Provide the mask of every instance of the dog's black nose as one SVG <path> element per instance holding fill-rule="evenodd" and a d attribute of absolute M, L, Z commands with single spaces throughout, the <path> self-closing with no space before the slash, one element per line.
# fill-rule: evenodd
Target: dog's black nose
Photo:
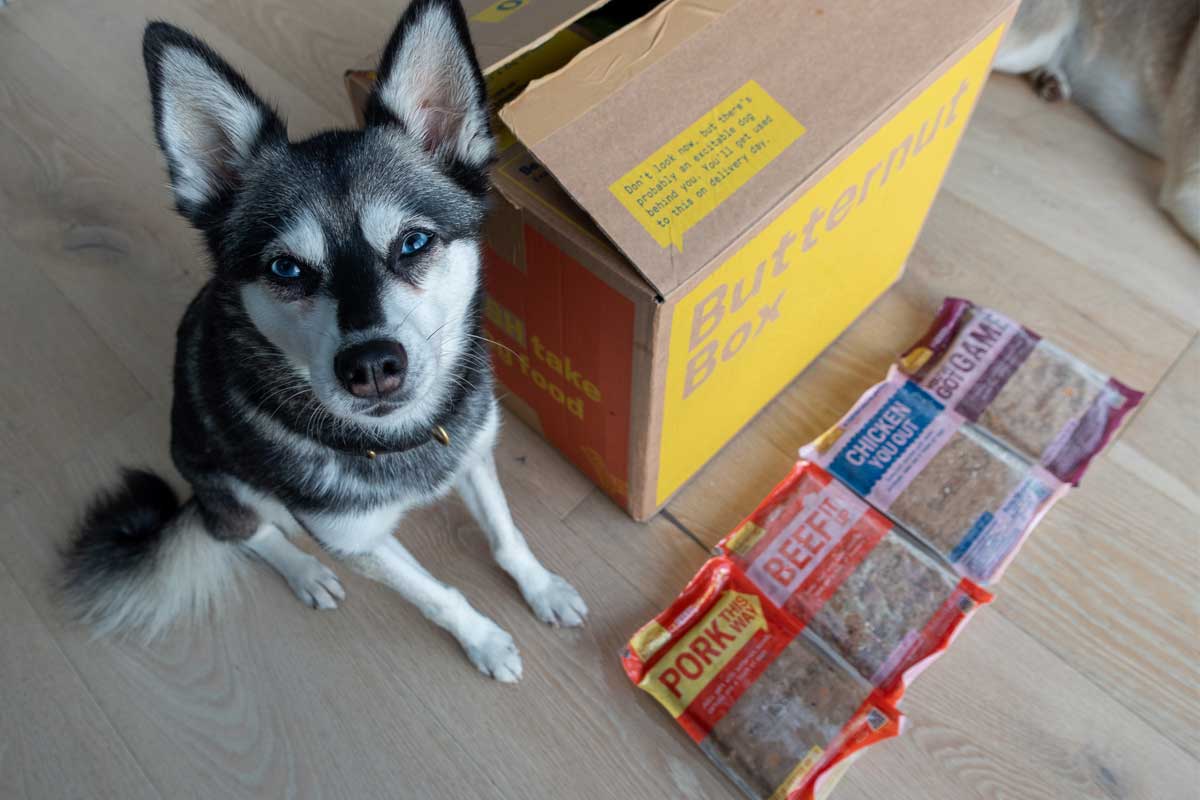
<path fill-rule="evenodd" d="M 360 398 L 386 398 L 398 392 L 403 384 L 407 365 L 407 354 L 400 342 L 378 339 L 365 342 L 342 350 L 336 356 L 334 366 L 337 377 L 351 394 Z"/>

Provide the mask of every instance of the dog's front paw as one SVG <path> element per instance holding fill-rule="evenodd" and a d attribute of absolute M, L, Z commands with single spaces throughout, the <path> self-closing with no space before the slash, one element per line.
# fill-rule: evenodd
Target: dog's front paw
<path fill-rule="evenodd" d="M 486 619 L 487 627 L 473 643 L 464 643 L 464 648 L 469 659 L 483 674 L 505 683 L 516 683 L 522 675 L 522 664 L 520 656 L 511 635 L 490 621 Z"/>
<path fill-rule="evenodd" d="M 338 601 L 345 599 L 346 594 L 336 574 L 314 557 L 307 555 L 300 566 L 291 574 L 285 576 L 290 587 L 300 600 L 314 609 L 329 610 L 336 608 Z"/>
<path fill-rule="evenodd" d="M 588 613 L 588 609 L 582 598 L 574 587 L 561 577 L 552 573 L 547 573 L 547 579 L 538 588 L 522 592 L 526 600 L 538 618 L 545 623 L 557 626 L 574 627 L 582 625 Z"/>

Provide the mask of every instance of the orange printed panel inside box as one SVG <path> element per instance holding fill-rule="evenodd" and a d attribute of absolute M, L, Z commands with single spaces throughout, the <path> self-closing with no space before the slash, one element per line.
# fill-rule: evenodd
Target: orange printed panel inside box
<path fill-rule="evenodd" d="M 1017 0 L 840 0 L 463 0 L 488 87 L 499 154 L 493 173 L 493 213 L 485 231 L 489 263 L 490 335 L 508 406 L 530 422 L 638 520 L 655 513 L 762 408 L 898 279 L 988 74 L 990 63 Z M 360 113 L 372 88 L 372 72 L 349 72 L 346 85 Z M 524 351 L 503 333 L 510 312 L 527 326 Z M 585 380 L 602 396 L 591 400 Z"/>
<path fill-rule="evenodd" d="M 526 421 L 534 426 L 622 506 L 628 501 L 628 454 L 631 366 L 633 350 L 634 308 L 632 302 L 579 265 L 543 235 L 528 227 L 524 229 L 525 270 L 504 260 L 489 246 L 485 252 L 487 266 L 486 335 L 499 345 L 492 349 L 498 379 L 527 407 Z M 604 336 L 594 335 L 600 329 L 607 330 Z"/>
<path fill-rule="evenodd" d="M 881 693 L 833 655 L 794 618 L 777 608 L 728 558 L 709 559 L 672 605 L 633 636 L 622 658 L 629 679 L 660 702 L 713 761 L 748 797 L 796 800 L 823 795 L 846 761 L 864 748 L 900 733 L 902 717 Z"/>
<path fill-rule="evenodd" d="M 770 600 L 805 625 L 895 703 L 912 680 L 947 648 L 978 607 L 991 601 L 993 596 L 967 579 L 960 579 L 910 541 L 893 523 L 816 465 L 802 460 L 738 528 L 718 544 L 718 550 L 729 556 Z"/>

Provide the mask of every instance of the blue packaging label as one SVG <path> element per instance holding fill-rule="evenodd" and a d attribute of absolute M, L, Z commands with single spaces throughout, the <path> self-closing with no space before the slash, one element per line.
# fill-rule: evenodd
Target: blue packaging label
<path fill-rule="evenodd" d="M 870 418 L 849 437 L 827 469 L 863 496 L 870 495 L 875 485 L 918 439 L 921 435 L 944 411 L 943 405 L 915 383 L 903 382 Z"/>

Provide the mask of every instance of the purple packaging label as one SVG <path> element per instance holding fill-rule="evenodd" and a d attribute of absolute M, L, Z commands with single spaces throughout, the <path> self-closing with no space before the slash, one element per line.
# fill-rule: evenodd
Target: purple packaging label
<path fill-rule="evenodd" d="M 949 349 L 936 363 L 936 367 L 921 375 L 919 383 L 944 404 L 972 422 L 976 420 L 998 394 L 1040 341 L 1040 337 L 1007 317 L 991 309 L 977 308 L 971 310 Z"/>
<path fill-rule="evenodd" d="M 1038 345 L 1038 340 L 1021 329 L 1009 339 L 995 356 L 976 376 L 970 387 L 956 402 L 952 407 L 959 413 L 971 422 L 975 422 L 1001 391 L 1013 375 Z"/>
<path fill-rule="evenodd" d="M 1048 446 L 1039 460 L 1049 472 L 1064 481 L 1076 481 L 1092 457 L 1102 449 L 1129 405 L 1129 400 L 1119 389 L 1115 381 L 1110 380 L 1080 417 L 1068 423 Z"/>

